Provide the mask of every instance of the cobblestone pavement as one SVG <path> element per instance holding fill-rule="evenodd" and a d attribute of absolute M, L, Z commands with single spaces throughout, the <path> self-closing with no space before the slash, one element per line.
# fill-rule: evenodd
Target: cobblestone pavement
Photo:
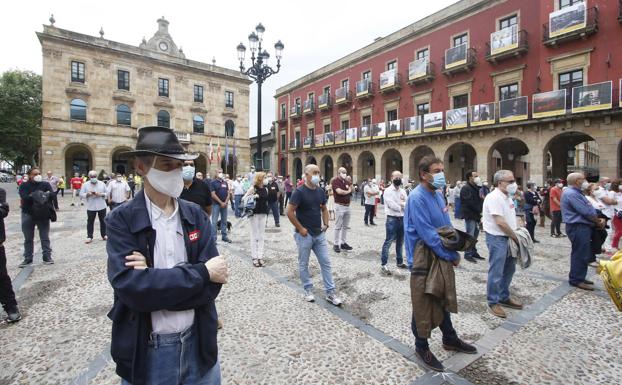
<path fill-rule="evenodd" d="M 345 305 L 337 308 L 323 301 L 321 278 L 316 260 L 311 263 L 317 301 L 313 304 L 302 301 L 292 229 L 286 217 L 281 217 L 281 227 L 276 229 L 272 217 L 267 221 L 266 268 L 254 268 L 250 262 L 248 222 L 234 220 L 233 245 L 217 245 L 231 265 L 231 280 L 223 289 L 216 305 L 225 328 L 218 334 L 224 384 L 409 384 L 619 384 L 622 370 L 618 347 L 622 345 L 621 314 L 615 311 L 597 276 L 593 277 L 599 290 L 592 293 L 577 291 L 566 284 L 570 247 L 568 239 L 548 238 L 548 229 L 537 227 L 539 243 L 533 266 L 526 270 L 517 269 L 512 291 L 528 305 L 524 311 L 510 311 L 508 320 L 498 319 L 487 312 L 485 293 L 487 261 L 472 264 L 464 261 L 456 271 L 460 313 L 453 315 L 455 328 L 463 338 L 478 345 L 478 355 L 453 354 L 442 350 L 440 333 L 434 330 L 430 343 L 433 350 L 449 370 L 446 374 L 431 373 L 420 367 L 414 355 L 414 341 L 410 327 L 410 299 L 408 273 L 394 268 L 391 276 L 380 275 L 379 255 L 384 237 L 384 216 L 380 207 L 377 227 L 364 227 L 362 219 L 363 209 L 355 203 L 348 241 L 355 250 L 338 254 L 331 252 L 334 278 Z M 106 316 L 112 301 L 112 292 L 106 278 L 105 241 L 98 240 L 89 245 L 84 244 L 86 215 L 83 207 L 69 207 L 70 198 L 62 199 L 58 222 L 52 225 L 51 237 L 55 266 L 41 266 L 41 253 L 37 244 L 33 269 L 17 269 L 21 260 L 22 244 L 17 199 L 12 185 L 2 185 L 8 190 L 12 211 L 8 219 L 8 240 L 6 244 L 9 271 L 18 289 L 18 299 L 24 318 L 15 325 L 0 324 L 0 384 L 119 384 L 108 354 L 110 323 Z M 481 254 L 487 258 L 486 245 L 482 242 L 477 246 Z M 394 250 L 388 261 L 395 263 Z"/>

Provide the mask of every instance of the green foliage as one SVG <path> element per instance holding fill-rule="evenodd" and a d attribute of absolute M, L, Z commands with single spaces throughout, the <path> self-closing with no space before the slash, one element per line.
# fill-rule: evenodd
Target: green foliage
<path fill-rule="evenodd" d="M 41 143 L 42 97 L 42 81 L 41 76 L 29 71 L 12 70 L 3 73 L 0 77 L 0 158 L 13 164 L 15 170 L 23 164 L 37 165 L 39 151 Z"/>

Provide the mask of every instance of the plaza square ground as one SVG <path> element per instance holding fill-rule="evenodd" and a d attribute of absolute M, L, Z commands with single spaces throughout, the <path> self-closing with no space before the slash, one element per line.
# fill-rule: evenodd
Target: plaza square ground
<path fill-rule="evenodd" d="M 380 251 L 385 233 L 383 208 L 379 206 L 378 227 L 364 227 L 363 208 L 354 203 L 348 242 L 355 250 L 331 255 L 334 278 L 345 304 L 338 309 L 324 301 L 318 264 L 313 258 L 311 266 L 317 299 L 315 303 L 304 302 L 298 276 L 297 256 L 292 227 L 286 217 L 281 217 L 281 228 L 276 228 L 270 216 L 266 232 L 266 268 L 254 268 L 251 263 L 249 249 L 249 224 L 233 218 L 232 245 L 218 243 L 219 252 L 229 260 L 231 277 L 218 299 L 217 306 L 225 327 L 219 332 L 220 355 L 224 384 L 273 385 L 313 384 L 597 384 L 619 385 L 622 366 L 618 348 L 622 345 L 621 314 L 616 311 L 593 268 L 589 273 L 597 288 L 595 292 L 578 291 L 567 284 L 570 246 L 568 239 L 550 238 L 548 228 L 537 227 L 538 244 L 532 268 L 525 270 L 518 269 L 513 282 L 513 293 L 527 305 L 523 311 L 510 310 L 506 321 L 487 313 L 486 298 L 487 261 L 470 264 L 465 261 L 455 270 L 460 312 L 453 316 L 454 326 L 462 338 L 478 345 L 478 355 L 455 354 L 443 351 L 439 332 L 435 331 L 430 341 L 431 347 L 449 371 L 443 374 L 431 373 L 421 367 L 414 355 L 414 340 L 410 327 L 411 304 L 408 271 L 394 269 L 391 276 L 380 275 Z M 106 277 L 105 242 L 99 239 L 86 246 L 86 212 L 83 206 L 71 207 L 69 197 L 60 200 L 59 218 L 50 231 L 55 265 L 42 266 L 40 248 L 37 240 L 34 266 L 22 270 L 17 267 L 22 258 L 22 241 L 17 194 L 13 184 L 1 184 L 8 192 L 12 211 L 7 219 L 7 253 L 9 273 L 14 279 L 23 320 L 14 325 L 0 324 L 0 384 L 118 384 L 121 380 L 114 374 L 114 365 L 109 356 L 110 322 L 106 316 L 112 302 L 112 291 Z M 485 243 L 481 241 L 477 249 L 487 258 Z M 395 263 L 394 247 L 389 260 L 392 267 Z M 463 228 L 462 221 L 455 221 L 456 227 Z"/>

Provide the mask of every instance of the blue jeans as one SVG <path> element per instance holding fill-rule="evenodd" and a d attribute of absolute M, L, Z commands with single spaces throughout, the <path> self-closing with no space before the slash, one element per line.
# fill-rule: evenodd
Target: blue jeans
<path fill-rule="evenodd" d="M 476 241 L 478 239 L 479 231 L 479 225 L 478 221 L 471 219 L 465 219 L 465 225 L 466 231 L 469 235 L 473 236 Z M 476 248 L 476 244 L 474 244 L 473 247 L 465 251 L 465 257 L 473 257 L 478 254 Z"/>
<path fill-rule="evenodd" d="M 387 264 L 389 251 L 391 245 L 393 241 L 396 241 L 396 262 L 398 265 L 403 263 L 403 258 L 402 253 L 404 238 L 404 234 L 403 217 L 387 216 L 386 223 L 386 237 L 382 248 L 381 263 L 383 266 Z"/>
<path fill-rule="evenodd" d="M 273 202 L 268 202 L 269 211 L 271 211 L 273 215 L 274 219 L 275 225 L 278 225 L 279 224 L 280 216 L 279 208 L 279 204 L 278 200 Z"/>
<path fill-rule="evenodd" d="M 241 217 L 242 211 L 241 202 L 243 195 L 234 195 L 234 203 L 235 217 Z"/>
<path fill-rule="evenodd" d="M 460 198 L 456 197 L 455 199 L 454 206 L 454 215 L 455 219 L 462 219 L 461 206 L 461 202 Z"/>
<path fill-rule="evenodd" d="M 509 243 L 510 239 L 506 236 L 499 236 L 486 233 L 486 241 L 489 251 L 489 267 L 487 285 L 487 299 L 490 306 L 506 301 L 510 298 L 509 288 L 515 271 L 516 260 L 509 255 Z"/>
<path fill-rule="evenodd" d="M 572 286 L 584 282 L 587 274 L 589 262 L 593 259 L 593 255 L 591 249 L 592 227 L 586 224 L 574 224 L 566 223 L 566 233 L 571 242 L 571 254 L 570 263 L 569 282 Z"/>
<path fill-rule="evenodd" d="M 33 260 L 34 245 L 34 235 L 35 225 L 38 229 L 41 242 L 42 252 L 42 256 L 44 261 L 51 259 L 52 250 L 49 236 L 50 226 L 50 220 L 38 221 L 33 221 L 31 215 L 23 212 L 21 214 L 21 226 L 24 237 L 24 260 L 31 261 Z"/>
<path fill-rule="evenodd" d="M 311 290 L 313 286 L 309 269 L 309 260 L 312 249 L 320 265 L 321 272 L 324 286 L 327 294 L 332 294 L 335 290 L 335 286 L 332 275 L 332 269 L 328 254 L 328 248 L 325 231 L 316 236 L 309 234 L 305 237 L 296 232 L 294 235 L 298 250 L 299 273 L 304 290 Z"/>
<path fill-rule="evenodd" d="M 452 323 L 450 313 L 445 310 L 443 320 L 439 326 L 442 333 L 442 339 L 444 343 L 450 343 L 456 341 L 458 337 Z M 418 336 L 417 331 L 415 319 L 413 313 L 411 324 L 411 329 L 415 338 L 415 346 L 417 351 L 422 351 L 429 350 L 428 338 L 423 338 Z"/>
<path fill-rule="evenodd" d="M 226 205 L 223 209 L 219 204 L 215 203 L 212 206 L 212 236 L 216 241 L 217 237 L 217 224 L 220 215 L 220 222 L 221 220 L 220 228 L 222 239 L 227 239 L 227 212 L 228 208 Z"/>
<path fill-rule="evenodd" d="M 182 333 L 164 334 L 152 334 L 147 351 L 146 366 L 146 383 L 150 385 L 170 385 L 174 384 L 193 385 L 221 385 L 221 374 L 219 361 L 201 377 L 198 366 L 199 348 L 199 341 L 193 326 L 192 327 Z M 128 381 L 122 380 L 121 385 L 131 385 Z"/>

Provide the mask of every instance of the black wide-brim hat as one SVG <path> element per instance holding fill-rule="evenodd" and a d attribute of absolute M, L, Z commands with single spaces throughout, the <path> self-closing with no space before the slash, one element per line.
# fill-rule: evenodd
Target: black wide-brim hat
<path fill-rule="evenodd" d="M 138 137 L 136 146 L 136 150 L 120 153 L 119 156 L 126 158 L 137 156 L 141 156 L 156 155 L 181 160 L 193 160 L 198 158 L 199 154 L 189 154 L 180 143 L 174 131 L 169 128 L 158 126 L 146 126 L 138 129 Z"/>

